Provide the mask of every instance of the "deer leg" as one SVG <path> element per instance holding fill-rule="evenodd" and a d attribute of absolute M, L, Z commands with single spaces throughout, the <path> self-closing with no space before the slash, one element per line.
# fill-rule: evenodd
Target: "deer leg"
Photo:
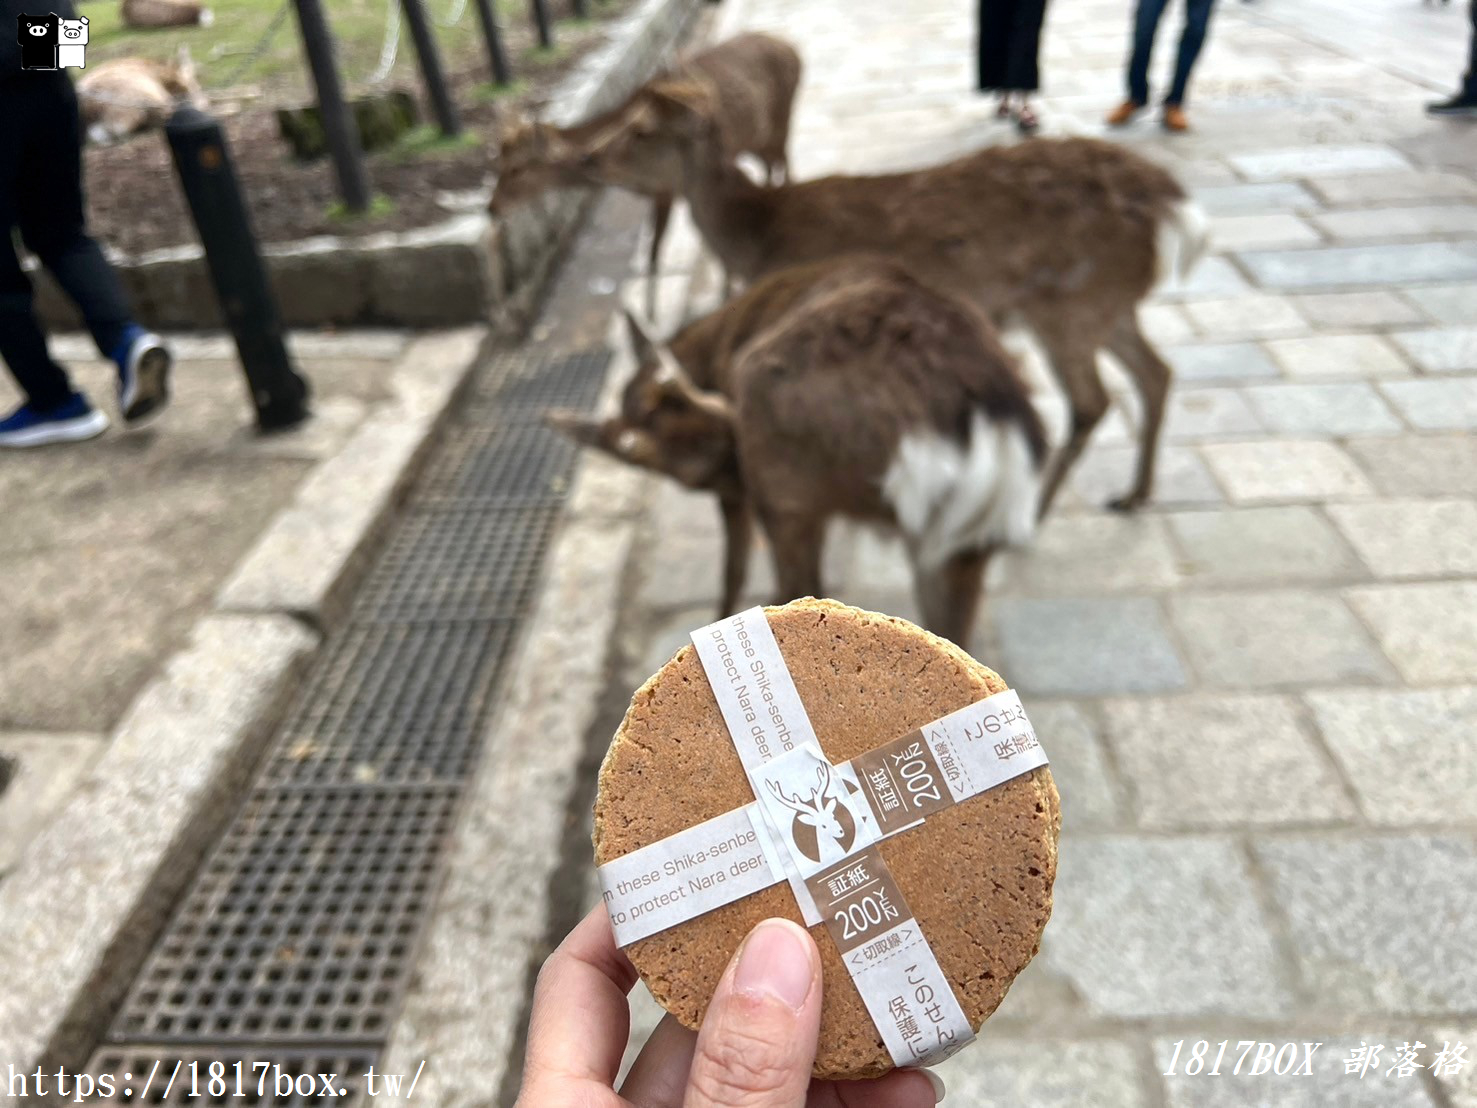
<path fill-rule="evenodd" d="M 653 196 L 651 210 L 652 234 L 649 252 L 646 289 L 646 313 L 649 319 L 655 320 L 658 283 L 658 273 L 659 259 L 673 204 L 673 197 L 669 195 Z"/>
<path fill-rule="evenodd" d="M 925 623 L 928 629 L 967 650 L 983 593 L 985 572 L 994 547 L 960 552 L 948 558 L 942 565 L 925 570 L 915 569 L 918 596 Z"/>
<path fill-rule="evenodd" d="M 1098 373 L 1094 346 L 1083 344 L 1060 344 L 1042 337 L 1053 372 L 1066 391 L 1070 410 L 1070 424 L 1068 438 L 1052 461 L 1041 497 L 1038 518 L 1044 516 L 1067 474 L 1085 447 L 1092 431 L 1109 408 L 1109 397 Z"/>
<path fill-rule="evenodd" d="M 771 544 L 779 593 L 778 604 L 800 597 L 822 595 L 820 568 L 825 529 L 825 517 L 818 514 L 787 513 L 780 515 L 766 513 L 763 523 Z"/>
<path fill-rule="evenodd" d="M 719 498 L 725 534 L 725 552 L 723 590 L 717 618 L 725 618 L 735 611 L 746 580 L 752 533 L 752 519 L 747 505 L 742 495 L 726 495 Z"/>
<path fill-rule="evenodd" d="M 1143 416 L 1135 481 L 1128 493 L 1110 502 L 1108 506 L 1113 510 L 1128 511 L 1140 507 L 1150 497 L 1156 465 L 1158 443 L 1172 371 L 1140 331 L 1135 312 L 1130 312 L 1121 319 L 1107 345 L 1130 373 L 1142 401 Z"/>

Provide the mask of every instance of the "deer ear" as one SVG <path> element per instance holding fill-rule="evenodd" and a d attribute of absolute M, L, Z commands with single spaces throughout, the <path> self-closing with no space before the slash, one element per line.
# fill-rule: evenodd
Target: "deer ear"
<path fill-rule="evenodd" d="M 657 343 L 647 330 L 645 325 L 630 308 L 626 307 L 623 311 L 632 352 L 637 366 L 637 377 L 654 377 L 663 364 L 662 353 Z"/>
<path fill-rule="evenodd" d="M 713 118 L 716 108 L 716 96 L 712 86 L 708 82 L 690 77 L 674 77 L 654 82 L 649 87 L 651 101 L 660 109 L 668 113 L 697 115 L 705 119 Z"/>
<path fill-rule="evenodd" d="M 543 418 L 546 425 L 571 439 L 581 445 L 603 448 L 608 434 L 606 422 L 566 409 L 550 409 L 545 412 Z"/>

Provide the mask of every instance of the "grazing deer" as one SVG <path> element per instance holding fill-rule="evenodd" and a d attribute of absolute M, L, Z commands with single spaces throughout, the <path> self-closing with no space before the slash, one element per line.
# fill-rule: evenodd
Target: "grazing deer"
<path fill-rule="evenodd" d="M 730 274 L 751 280 L 786 267 L 860 250 L 876 251 L 903 262 L 923 283 L 973 302 L 1000 323 L 1017 319 L 1035 333 L 1070 401 L 1071 432 L 1055 460 L 1041 503 L 1043 513 L 1110 402 L 1096 365 L 1098 350 L 1109 349 L 1127 368 L 1143 400 L 1143 423 L 1135 483 L 1112 507 L 1127 510 L 1141 505 L 1151 493 L 1158 435 L 1172 372 L 1139 330 L 1137 308 L 1161 274 L 1187 272 L 1205 246 L 1204 219 L 1169 173 L 1129 150 L 1091 138 L 1044 139 L 985 149 L 930 169 L 876 176 L 836 176 L 778 187 L 756 186 L 724 156 L 711 93 L 698 81 L 668 80 L 651 83 L 631 101 L 627 125 L 606 131 L 591 160 L 593 173 L 615 183 L 638 172 L 647 181 L 667 180 L 687 198 L 698 229 Z"/>
<path fill-rule="evenodd" d="M 682 61 L 676 72 L 687 80 L 701 81 L 711 94 L 715 128 L 726 160 L 747 152 L 761 159 L 771 184 L 788 176 L 788 141 L 793 101 L 801 76 L 801 60 L 791 45 L 770 35 L 751 33 L 734 37 Z M 549 189 L 615 184 L 652 198 L 652 237 L 649 256 L 646 312 L 654 316 L 658 261 L 675 193 L 671 181 L 645 175 L 639 164 L 597 180 L 589 173 L 589 151 L 615 126 L 652 127 L 656 121 L 633 109 L 644 100 L 640 89 L 621 106 L 574 127 L 559 128 L 544 123 L 515 120 L 507 126 L 502 137 L 498 177 L 488 208 L 495 216 Z"/>
<path fill-rule="evenodd" d="M 163 126 L 181 101 L 203 108 L 206 104 L 188 49 L 181 47 L 173 63 L 138 57 L 128 57 L 105 62 L 87 71 L 77 82 L 80 114 L 90 141 L 101 144 L 116 142 L 134 133 Z"/>
<path fill-rule="evenodd" d="M 1012 362 L 986 320 L 968 305 L 926 288 L 895 262 L 861 255 L 780 271 L 675 336 L 668 351 L 654 345 L 631 315 L 627 316 L 638 367 L 624 391 L 619 414 L 604 420 L 550 412 L 549 422 L 578 441 L 718 496 L 727 537 L 720 616 L 734 611 L 746 577 L 751 508 L 769 537 L 782 598 L 824 594 L 819 573 L 827 521 L 839 515 L 895 526 L 905 537 L 926 626 L 965 644 L 982 591 L 985 564 L 997 548 L 1024 543 L 1033 533 L 1046 444 L 1042 425 Z"/>

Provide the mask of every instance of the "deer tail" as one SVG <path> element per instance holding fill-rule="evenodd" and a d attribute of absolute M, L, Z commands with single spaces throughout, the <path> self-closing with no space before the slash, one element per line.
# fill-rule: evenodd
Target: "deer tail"
<path fill-rule="evenodd" d="M 1207 250 L 1210 242 L 1209 223 L 1201 208 L 1188 199 L 1181 199 L 1173 204 L 1159 219 L 1156 237 L 1156 283 L 1173 279 L 1184 280 Z"/>
<path fill-rule="evenodd" d="M 893 508 L 901 529 L 919 553 L 921 563 L 940 564 L 953 554 L 990 547 L 1025 545 L 1033 536 L 1043 476 L 1020 421 L 1009 418 L 993 418 L 978 409 L 971 417 L 967 439 L 962 443 L 933 431 L 905 434 L 884 477 L 883 492 Z"/>

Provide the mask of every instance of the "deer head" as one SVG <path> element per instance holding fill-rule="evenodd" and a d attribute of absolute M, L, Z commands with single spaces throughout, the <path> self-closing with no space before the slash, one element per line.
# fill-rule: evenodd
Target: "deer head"
<path fill-rule="evenodd" d="M 698 389 L 671 353 L 654 342 L 634 315 L 627 310 L 625 316 L 638 368 L 624 390 L 619 413 L 603 420 L 560 409 L 545 414 L 547 424 L 583 445 L 594 447 L 631 464 L 670 476 L 691 488 L 723 491 L 738 480 L 733 411 L 726 397 Z"/>
<path fill-rule="evenodd" d="M 797 823 L 814 829 L 819 855 L 815 860 L 821 862 L 844 855 L 847 833 L 837 814 L 838 799 L 831 793 L 832 785 L 829 764 L 823 764 L 817 768 L 817 782 L 807 801 L 787 795 L 776 781 L 767 781 L 769 790 L 776 799 L 796 813 L 794 818 Z"/>
<path fill-rule="evenodd" d="M 498 174 L 489 206 L 491 214 L 500 215 L 549 189 L 580 187 L 590 184 L 591 177 L 580 168 L 585 152 L 551 124 L 514 115 L 502 123 L 498 163 Z"/>
<path fill-rule="evenodd" d="M 708 81 L 692 76 L 678 76 L 652 82 L 631 99 L 617 125 L 609 129 L 591 144 L 583 164 L 587 173 L 605 183 L 648 193 L 681 191 L 686 157 L 696 143 L 719 137 L 717 93 Z"/>

